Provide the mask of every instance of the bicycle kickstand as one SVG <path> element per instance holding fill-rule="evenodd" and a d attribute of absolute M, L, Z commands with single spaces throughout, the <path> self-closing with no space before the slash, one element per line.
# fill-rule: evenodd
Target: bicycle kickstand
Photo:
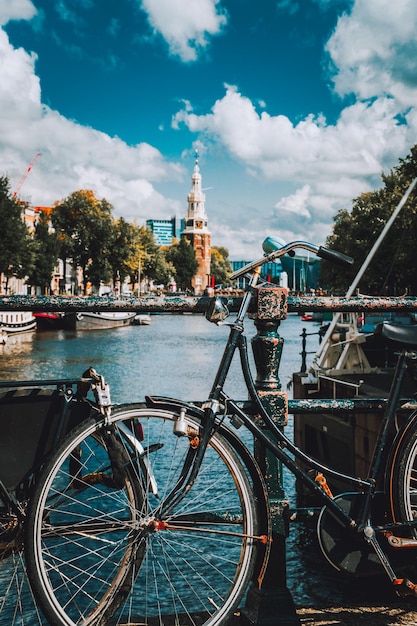
<path fill-rule="evenodd" d="M 376 537 L 375 530 L 369 525 L 364 528 L 364 535 L 367 542 L 371 545 L 375 552 L 395 589 L 396 594 L 401 597 L 412 596 L 417 596 L 417 584 L 406 578 L 398 578 L 391 566 L 391 565 L 387 557 L 383 551 Z"/>

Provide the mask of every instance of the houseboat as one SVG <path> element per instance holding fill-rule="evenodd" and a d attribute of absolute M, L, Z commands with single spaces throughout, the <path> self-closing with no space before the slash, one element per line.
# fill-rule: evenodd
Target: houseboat
<path fill-rule="evenodd" d="M 133 321 L 136 314 L 135 312 L 91 312 L 66 313 L 64 319 L 64 326 L 66 329 L 77 330 L 98 330 L 114 328 L 130 325 Z"/>
<path fill-rule="evenodd" d="M 0 329 L 9 335 L 33 331 L 36 330 L 36 319 L 32 313 L 33 312 L 22 311 L 0 311 Z"/>

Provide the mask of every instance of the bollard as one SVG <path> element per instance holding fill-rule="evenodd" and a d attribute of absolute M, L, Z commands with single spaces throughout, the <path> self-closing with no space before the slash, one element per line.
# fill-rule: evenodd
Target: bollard
<path fill-rule="evenodd" d="M 294 602 L 287 586 L 286 573 L 286 538 L 288 534 L 288 503 L 285 498 L 283 482 L 282 465 L 259 441 L 255 441 L 255 456 L 266 480 L 272 520 L 272 540 L 271 550 L 261 589 L 257 583 L 256 571 L 247 595 L 245 606 L 241 613 L 240 622 L 242 626 L 300 626 L 300 621 L 297 615 Z M 281 385 L 279 377 L 279 369 L 284 340 L 279 336 L 278 329 L 281 319 L 286 318 L 286 290 L 279 288 L 265 288 L 266 296 L 265 302 L 274 302 L 278 307 L 272 312 L 262 311 L 262 289 L 259 294 L 258 311 L 254 321 L 258 334 L 251 340 L 257 373 L 256 386 L 265 408 L 272 414 L 276 425 L 282 428 L 287 424 L 288 406 L 287 394 L 281 391 Z"/>
<path fill-rule="evenodd" d="M 306 373 L 307 371 L 306 358 L 307 354 L 306 347 L 306 341 L 307 335 L 306 328 L 304 328 L 303 327 L 301 336 L 302 338 L 302 351 L 301 353 L 302 361 L 300 373 Z"/>

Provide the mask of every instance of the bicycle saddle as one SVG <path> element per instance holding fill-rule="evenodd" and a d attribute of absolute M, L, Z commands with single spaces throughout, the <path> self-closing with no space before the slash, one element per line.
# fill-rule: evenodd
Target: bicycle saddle
<path fill-rule="evenodd" d="M 406 325 L 387 322 L 382 322 L 375 327 L 374 334 L 382 336 L 391 341 L 417 347 L 417 324 L 413 325 Z"/>

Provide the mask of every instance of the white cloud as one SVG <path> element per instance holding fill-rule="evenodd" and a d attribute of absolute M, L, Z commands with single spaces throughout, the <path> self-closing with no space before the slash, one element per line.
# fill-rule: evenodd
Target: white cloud
<path fill-rule="evenodd" d="M 9 21 L 14 20 L 25 20 L 30 19 L 36 15 L 36 9 L 30 0 L 1 0 L 0 5 L 0 26 L 5 24 Z"/>
<path fill-rule="evenodd" d="M 417 3 L 413 0 L 352 0 L 350 12 L 340 18 L 326 48 L 332 63 L 335 93 L 341 96 L 350 95 L 350 100 L 333 124 L 314 112 L 295 122 L 286 116 L 270 114 L 261 94 L 253 102 L 235 86 L 226 86 L 224 95 L 204 115 L 197 115 L 188 101 L 173 118 L 172 127 L 185 126 L 196 135 L 194 145 L 202 146 L 200 152 L 223 149 L 234 162 L 247 171 L 240 178 L 246 184 L 234 187 L 232 199 L 221 196 L 222 206 L 207 205 L 213 241 L 229 248 L 234 259 L 258 256 L 262 239 L 273 232 L 286 239 L 307 239 L 321 243 L 330 231 L 333 217 L 339 207 L 349 208 L 352 198 L 380 184 L 380 175 L 407 155 L 417 136 L 417 59 L 415 37 L 417 22 Z M 5 32 L 0 30 L 0 170 L 16 185 L 31 159 L 39 150 L 42 154 L 21 193 L 28 193 L 34 204 L 49 204 L 80 188 L 92 188 L 98 197 L 106 197 L 125 218 L 169 217 L 184 211 L 183 197 L 176 200 L 166 198 L 154 188 L 160 182 L 179 180 L 185 173 L 179 163 L 165 159 L 161 152 L 149 144 L 129 146 L 121 140 L 69 120 L 42 103 L 40 84 L 36 71 L 36 55 L 11 46 Z M 209 46 L 211 38 L 222 33 L 228 20 L 218 0 L 140 0 L 153 29 L 167 41 L 171 53 L 184 61 L 192 61 Z M 12 19 L 32 19 L 37 13 L 30 0 L 0 0 L 0 25 Z M 254 192 L 248 195 L 249 181 L 276 191 L 269 204 Z M 330 0 L 315 0 L 325 6 Z"/>
<path fill-rule="evenodd" d="M 301 217 L 310 218 L 311 214 L 307 207 L 310 197 L 311 189 L 309 185 L 305 185 L 293 194 L 281 199 L 275 206 L 275 213 L 278 217 L 281 211 L 286 211 L 290 213 L 293 213 Z"/>
<path fill-rule="evenodd" d="M 379 96 L 392 95 L 401 106 L 415 106 L 417 99 L 417 43 L 415 35 L 417 28 L 417 3 L 413 0 L 356 0 L 350 13 L 340 17 L 335 31 L 326 47 L 335 68 L 334 82 L 336 91 L 339 95 L 353 94 L 361 99 Z"/>
<path fill-rule="evenodd" d="M 210 37 L 220 34 L 227 21 L 225 13 L 221 8 L 218 0 L 141 0 L 143 8 L 147 14 L 149 22 L 155 32 L 159 33 L 166 41 L 172 55 L 179 56 L 182 61 L 186 62 L 195 61 L 199 52 L 208 46 Z"/>
<path fill-rule="evenodd" d="M 409 125 L 399 125 L 396 118 L 398 107 L 392 98 L 381 98 L 371 102 L 359 102 L 344 109 L 335 125 L 327 125 L 325 120 L 310 115 L 296 124 L 284 115 L 272 116 L 266 112 L 258 113 L 253 103 L 233 86 L 228 86 L 224 97 L 214 104 L 211 112 L 205 115 L 197 115 L 187 109 L 178 112 L 173 121 L 174 126 L 183 123 L 193 132 L 202 133 L 214 137 L 224 145 L 232 156 L 245 164 L 249 170 L 271 180 L 291 180 L 299 182 L 307 182 L 314 187 L 317 181 L 333 181 L 337 185 L 337 177 L 344 176 L 358 177 L 363 181 L 379 175 L 387 163 L 391 162 L 394 155 L 405 154 L 413 142 L 417 132 L 412 116 L 408 115 Z"/>
<path fill-rule="evenodd" d="M 360 194 L 381 184 L 381 173 L 398 164 L 398 158 L 406 156 L 417 140 L 417 46 L 415 38 L 417 27 L 417 3 L 413 0 L 401 0 L 393 4 L 390 0 L 354 0 L 351 11 L 340 18 L 327 46 L 327 50 L 333 64 L 335 91 L 340 96 L 351 95 L 350 101 L 333 124 L 313 113 L 296 122 L 283 115 L 272 115 L 245 96 L 237 86 L 226 85 L 225 95 L 214 103 L 209 112 L 197 116 L 190 103 L 173 117 L 173 127 L 184 125 L 192 132 L 222 145 L 233 159 L 243 163 L 248 174 L 261 180 L 284 184 L 292 190 L 286 196 L 276 199 L 276 205 L 269 215 L 260 216 L 259 225 L 269 219 L 271 228 L 279 229 L 283 238 L 315 237 L 321 242 L 330 233 L 333 217 L 340 207 L 350 208 L 352 199 Z"/>
<path fill-rule="evenodd" d="M 39 80 L 35 72 L 36 55 L 12 47 L 5 32 L 0 29 L 0 80 L 2 87 L 0 91 L 0 173 L 8 176 L 14 189 L 34 155 L 39 151 L 41 156 L 21 191 L 23 199 L 29 192 L 31 201 L 35 204 L 48 205 L 81 188 L 91 188 L 99 198 L 104 197 L 115 206 L 116 212 L 128 218 L 137 218 L 141 223 L 156 212 L 159 217 L 171 217 L 177 206 L 177 202 L 164 197 L 154 189 L 154 183 L 163 180 L 180 180 L 184 173 L 181 164 L 167 161 L 157 149 L 146 143 L 129 146 L 117 137 L 113 138 L 97 130 L 83 126 L 65 118 L 58 112 L 42 104 Z"/>

